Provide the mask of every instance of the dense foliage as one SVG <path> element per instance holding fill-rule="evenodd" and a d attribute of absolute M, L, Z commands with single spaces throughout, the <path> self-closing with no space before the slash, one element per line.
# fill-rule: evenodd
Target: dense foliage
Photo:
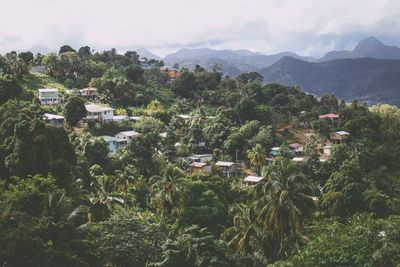
<path fill-rule="evenodd" d="M 277 84 L 261 84 L 262 76 L 257 73 L 245 73 L 234 79 L 222 76 L 217 67 L 210 72 L 198 65 L 194 70 L 180 69 L 180 76 L 170 78 L 160 62 L 141 59 L 136 52 L 129 51 L 122 55 L 115 50 L 95 52 L 86 46 L 76 50 L 69 46 L 62 46 L 58 54 L 36 55 L 12 52 L 0 58 L 0 266 L 320 266 L 395 266 L 399 264 L 400 144 L 400 112 L 397 107 L 386 105 L 367 107 L 355 101 L 351 104 L 338 101 L 332 94 L 318 99 L 296 88 Z M 30 68 L 44 65 L 48 76 L 69 88 L 93 86 L 98 88 L 98 100 L 113 107 L 118 115 L 127 115 L 141 119 L 107 123 L 99 127 L 89 124 L 84 128 L 78 123 L 86 114 L 85 101 L 78 95 L 62 93 L 63 102 L 53 106 L 40 105 L 34 91 L 21 88 L 19 84 Z M 126 130 L 134 130 L 140 133 L 123 148 L 112 154 L 101 135 L 113 135 Z M 349 131 L 352 135 L 344 142 L 334 145 L 331 156 L 321 159 L 323 145 L 329 143 L 330 133 L 339 130 Z M 191 154 L 213 154 L 208 171 L 200 172 L 192 171 L 187 159 Z M 44 120 L 43 115 L 48 112 L 65 114 L 67 126 L 53 126 Z M 216 161 L 231 161 L 240 163 L 241 167 L 228 178 L 217 165 Z M 296 142 L 304 144 L 303 160 L 297 162 L 289 145 Z M 243 178 L 249 174 L 265 178 L 255 186 L 243 186 Z M 318 114 L 337 113 L 339 120 L 319 119 Z"/>

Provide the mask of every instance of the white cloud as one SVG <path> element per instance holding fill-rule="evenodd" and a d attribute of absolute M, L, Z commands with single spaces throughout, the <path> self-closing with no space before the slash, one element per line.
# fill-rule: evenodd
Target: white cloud
<path fill-rule="evenodd" d="M 165 54 L 183 47 L 208 47 L 224 49 L 248 49 L 265 53 L 271 53 L 287 50 L 314 55 L 320 55 L 331 49 L 342 49 L 354 44 L 356 38 L 374 35 L 387 41 L 397 41 L 400 29 L 400 0 L 329 0 L 325 1 L 315 0 L 204 0 L 200 1 L 188 0 L 149 0 L 145 1 L 129 0 L 72 0 L 68 1 L 52 0 L 0 0 L 2 12 L 0 19 L 0 52 L 12 50 L 23 50 L 40 47 L 57 50 L 60 45 L 69 43 L 75 46 L 88 45 L 96 49 L 108 49 L 112 47 L 123 50 L 139 47 L 146 47 L 151 50 Z"/>

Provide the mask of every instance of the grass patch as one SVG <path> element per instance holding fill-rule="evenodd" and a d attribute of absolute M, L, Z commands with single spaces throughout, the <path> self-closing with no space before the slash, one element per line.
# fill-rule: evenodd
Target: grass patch
<path fill-rule="evenodd" d="M 25 90 L 31 90 L 36 91 L 37 89 L 44 88 L 55 88 L 61 90 L 65 90 L 69 89 L 54 79 L 49 76 L 50 75 L 39 73 L 29 73 L 31 74 L 24 75 L 19 81 L 20 86 Z"/>

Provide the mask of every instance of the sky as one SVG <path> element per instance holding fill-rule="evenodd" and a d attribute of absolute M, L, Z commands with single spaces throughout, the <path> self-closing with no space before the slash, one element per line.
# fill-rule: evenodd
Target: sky
<path fill-rule="evenodd" d="M 292 51 L 304 56 L 319 57 L 332 50 L 352 49 L 359 40 L 372 35 L 387 44 L 400 46 L 400 0 L 394 0 L 173 0 L 70 0 L 66 1 L 54 0 L 0 0 L 0 53 L 11 51 L 57 51 L 61 45 L 68 44 L 77 49 L 82 46 L 87 45 L 96 50 L 115 48 L 122 52 L 143 47 L 161 56 L 183 48 L 245 49 L 266 54 L 271 54 L 284 51 Z"/>

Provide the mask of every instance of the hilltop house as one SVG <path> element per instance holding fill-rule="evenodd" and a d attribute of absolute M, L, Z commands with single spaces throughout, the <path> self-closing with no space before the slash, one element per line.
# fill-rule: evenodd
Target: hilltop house
<path fill-rule="evenodd" d="M 193 155 L 189 157 L 188 158 L 189 161 L 192 162 L 202 163 L 206 163 L 210 161 L 212 161 L 212 156 L 213 158 L 212 154 L 199 154 L 197 155 Z"/>
<path fill-rule="evenodd" d="M 270 152 L 270 156 L 273 157 L 275 157 L 279 155 L 280 147 L 272 147 Z"/>
<path fill-rule="evenodd" d="M 116 138 L 130 140 L 135 137 L 141 134 L 137 132 L 132 130 L 133 131 L 124 131 L 120 132 L 115 135 Z"/>
<path fill-rule="evenodd" d="M 58 104 L 62 101 L 61 100 L 58 94 L 58 90 L 53 88 L 48 88 L 44 89 L 38 89 L 38 96 L 39 100 L 42 105 L 51 105 Z"/>
<path fill-rule="evenodd" d="M 106 106 L 102 106 L 94 104 L 88 104 L 86 105 L 85 106 L 87 111 L 87 115 L 83 120 L 84 122 L 88 122 L 90 121 L 94 122 L 96 126 L 99 126 L 105 123 L 111 122 L 113 119 L 114 109 L 110 107 Z"/>
<path fill-rule="evenodd" d="M 101 137 L 105 142 L 110 153 L 111 154 L 115 153 L 119 147 L 119 144 L 118 139 L 112 136 L 101 136 Z"/>
<path fill-rule="evenodd" d="M 216 164 L 216 165 L 222 172 L 225 177 L 229 178 L 237 171 L 237 167 L 235 163 L 234 162 L 230 162 L 218 161 Z"/>
<path fill-rule="evenodd" d="M 319 115 L 319 118 L 322 119 L 330 119 L 332 123 L 334 123 L 338 121 L 339 119 L 339 115 L 334 113 L 331 113 L 327 114 L 323 114 Z"/>
<path fill-rule="evenodd" d="M 124 115 L 114 115 L 112 119 L 114 121 L 112 122 L 118 123 L 122 123 L 124 121 L 128 121 L 131 119 L 128 116 Z"/>
<path fill-rule="evenodd" d="M 334 141 L 336 143 L 340 143 L 345 142 L 349 137 L 350 135 L 351 134 L 345 131 L 338 131 L 330 134 L 330 139 Z"/>
<path fill-rule="evenodd" d="M 64 117 L 59 115 L 49 113 L 45 113 L 43 117 L 44 120 L 48 123 L 54 126 L 63 126 L 64 124 Z"/>
<path fill-rule="evenodd" d="M 260 181 L 264 179 L 263 177 L 255 176 L 248 176 L 243 179 L 243 184 L 247 185 L 251 186 L 250 185 L 254 186 L 260 182 Z"/>
<path fill-rule="evenodd" d="M 208 166 L 207 163 L 199 162 L 192 162 L 189 166 L 192 172 L 211 172 L 211 166 Z"/>
<path fill-rule="evenodd" d="M 298 154 L 303 152 L 303 145 L 298 143 L 293 143 L 289 145 L 289 149 L 293 152 Z"/>
<path fill-rule="evenodd" d="M 79 90 L 79 93 L 82 98 L 89 102 L 96 101 L 97 99 L 97 90 L 98 89 L 89 87 L 90 88 L 84 88 Z"/>
<path fill-rule="evenodd" d="M 177 69 L 174 68 L 160 67 L 160 71 L 163 73 L 166 73 L 170 79 L 175 79 L 181 76 L 181 72 Z"/>

